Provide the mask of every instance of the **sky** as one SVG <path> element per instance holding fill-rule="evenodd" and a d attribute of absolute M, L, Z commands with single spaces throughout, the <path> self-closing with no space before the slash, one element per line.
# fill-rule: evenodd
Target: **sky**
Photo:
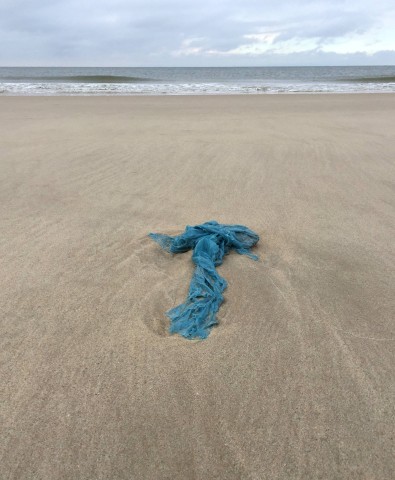
<path fill-rule="evenodd" d="M 395 0 L 141 0 L 0 0 L 0 66 L 265 66 L 310 65 L 395 65 Z"/>

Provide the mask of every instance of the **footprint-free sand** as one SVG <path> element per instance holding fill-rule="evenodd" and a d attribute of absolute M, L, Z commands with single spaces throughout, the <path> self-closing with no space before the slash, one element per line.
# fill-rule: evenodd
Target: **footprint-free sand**
<path fill-rule="evenodd" d="M 348 479 L 389 480 L 394 473 L 395 313 L 394 302 L 395 94 L 301 95 L 147 97 L 2 97 L 0 106 L 0 479 L 207 480 Z M 261 257 L 258 263 L 232 252 L 218 271 L 229 283 L 218 317 L 220 322 L 206 341 L 190 341 L 168 334 L 166 310 L 184 301 L 193 269 L 190 253 L 171 256 L 146 236 L 150 232 L 177 234 L 190 225 L 214 219 L 222 223 L 241 223 L 262 236 L 255 252 Z"/>

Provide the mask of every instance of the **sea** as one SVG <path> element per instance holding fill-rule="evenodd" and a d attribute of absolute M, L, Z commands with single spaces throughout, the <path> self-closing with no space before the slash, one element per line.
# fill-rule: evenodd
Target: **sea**
<path fill-rule="evenodd" d="M 237 94 L 354 93 L 395 92 L 395 65 L 391 66 L 355 66 L 343 67 L 329 66 L 307 67 L 165 67 L 150 68 L 134 67 L 129 68 L 85 67 L 0 67 L 0 95 L 51 96 L 55 95 L 74 96 L 117 95 L 224 95 Z"/>

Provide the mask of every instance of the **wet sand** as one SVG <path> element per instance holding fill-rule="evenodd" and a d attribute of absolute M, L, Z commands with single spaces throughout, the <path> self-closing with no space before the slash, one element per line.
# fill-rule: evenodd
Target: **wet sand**
<path fill-rule="evenodd" d="M 394 310 L 395 95 L 309 95 L 194 97 L 0 98 L 0 383 L 0 479 L 270 480 L 279 479 L 390 479 L 394 469 L 394 415 L 395 343 Z M 218 271 L 229 283 L 216 327 L 207 340 L 199 342 L 168 335 L 165 311 L 184 300 L 193 268 L 190 253 L 170 256 L 147 237 L 148 232 L 179 233 L 187 226 L 214 219 L 222 223 L 242 223 L 260 234 L 259 263 L 232 252 Z"/>

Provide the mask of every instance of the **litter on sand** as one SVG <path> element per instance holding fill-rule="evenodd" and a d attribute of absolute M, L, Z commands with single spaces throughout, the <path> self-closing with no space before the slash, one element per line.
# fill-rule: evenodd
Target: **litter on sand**
<path fill-rule="evenodd" d="M 211 221 L 195 226 L 187 226 L 183 234 L 174 237 L 157 233 L 152 233 L 148 235 L 169 253 L 183 253 L 189 250 L 193 250 L 192 259 L 196 266 L 190 285 L 188 295 L 185 302 L 166 312 L 171 321 L 169 333 L 177 333 L 189 339 L 197 338 L 206 339 L 212 327 L 218 323 L 216 315 L 223 300 L 222 293 L 227 286 L 226 280 L 217 273 L 216 267 L 222 264 L 224 256 L 234 249 L 237 253 L 249 256 L 254 260 L 258 260 L 258 256 L 251 253 L 250 249 L 259 241 L 259 237 L 256 233 L 244 226 L 221 224 L 215 221 Z"/>

